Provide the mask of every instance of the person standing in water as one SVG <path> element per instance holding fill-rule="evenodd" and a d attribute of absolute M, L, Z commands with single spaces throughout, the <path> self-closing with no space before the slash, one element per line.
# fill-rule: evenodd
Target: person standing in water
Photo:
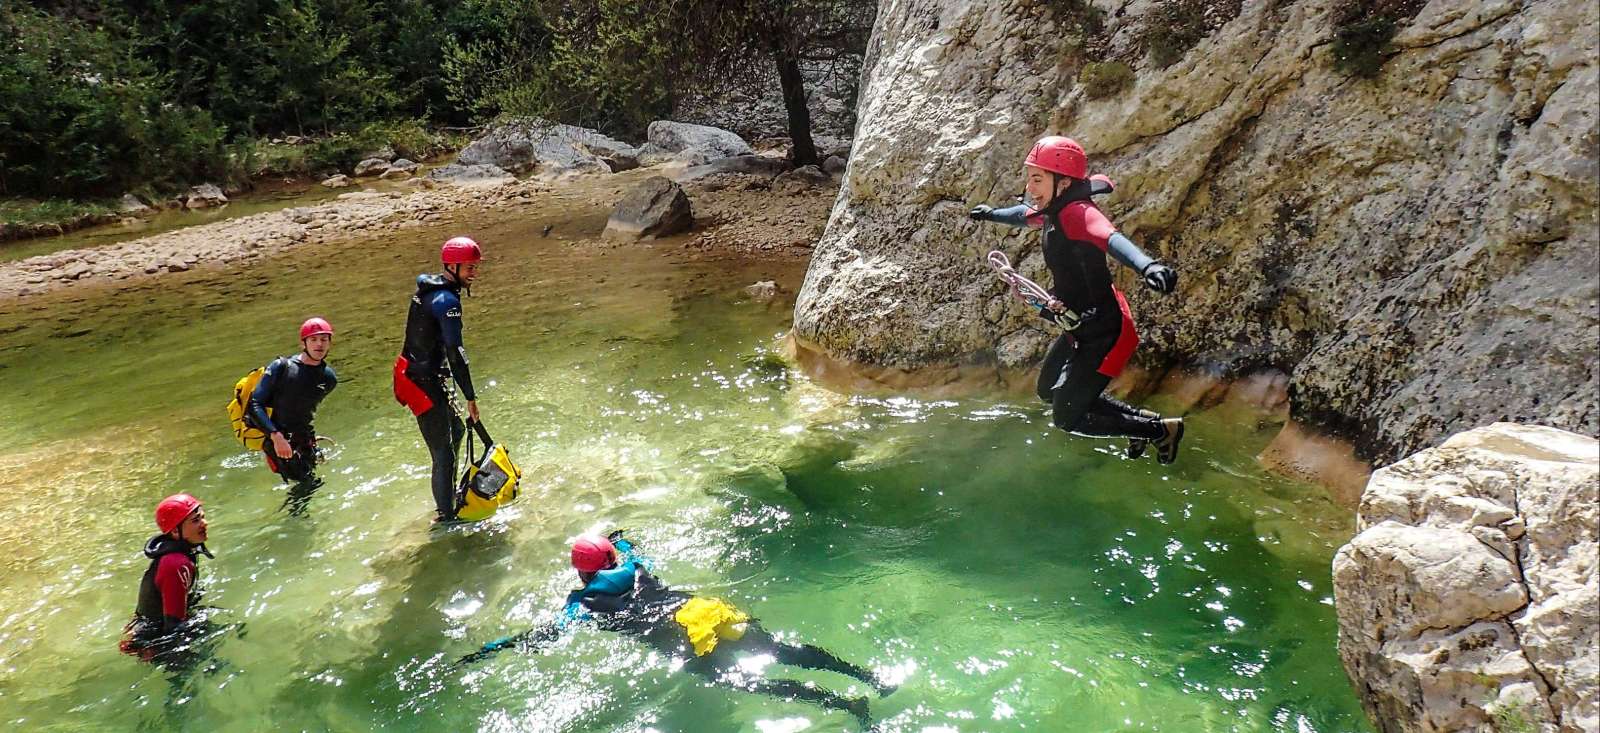
<path fill-rule="evenodd" d="M 820 646 L 779 641 L 757 621 L 725 601 L 671 589 L 650 572 L 651 563 L 619 529 L 607 536 L 583 535 L 571 547 L 571 560 L 582 586 L 569 594 L 557 620 L 516 635 L 496 640 L 459 660 L 463 663 L 476 662 L 506 648 L 535 651 L 559 639 L 563 632 L 578 623 L 591 623 L 599 629 L 632 635 L 667 656 L 685 660 L 681 668 L 717 683 L 748 691 L 817 704 L 825 708 L 848 711 L 865 725 L 869 722 L 866 698 L 848 698 L 814 685 L 788 680 L 766 680 L 739 670 L 739 658 L 767 655 L 780 664 L 839 673 L 869 685 L 881 696 L 892 693 L 896 687 L 879 681 L 869 670 L 844 660 Z"/>
<path fill-rule="evenodd" d="M 313 424 L 314 413 L 322 400 L 337 387 L 337 376 L 326 362 L 333 338 L 333 328 L 326 319 L 314 317 L 306 320 L 300 327 L 301 352 L 294 356 L 275 360 L 267 366 L 249 399 L 248 412 L 251 423 L 268 436 L 263 446 L 268 467 L 293 485 L 285 505 L 294 516 L 303 513 L 312 493 L 321 483 L 314 472 L 318 461 L 317 438 Z"/>
<path fill-rule="evenodd" d="M 1086 152 L 1075 140 L 1057 135 L 1040 138 L 1025 158 L 1026 196 L 1033 203 L 998 209 L 982 204 L 969 211 L 971 219 L 1041 229 L 1043 257 L 1052 277 L 1052 300 L 1040 314 L 1066 328 L 1047 352 L 1038 381 L 1038 394 L 1052 405 L 1052 424 L 1064 430 L 1099 437 L 1123 436 L 1130 439 L 1129 456 L 1138 457 L 1147 443 L 1155 445 L 1160 464 L 1175 462 L 1184 428 L 1183 420 L 1137 409 L 1102 394 L 1113 378 L 1119 375 L 1137 346 L 1138 337 L 1126 299 L 1114 286 L 1105 255 L 1138 272 L 1147 286 L 1163 295 L 1175 291 L 1178 275 L 1170 268 L 1150 258 L 1112 224 L 1091 200 L 1093 194 L 1110 191 L 1110 179 L 1088 176 Z"/>
<path fill-rule="evenodd" d="M 207 538 L 207 524 L 200 500 L 190 495 L 181 493 L 166 497 L 157 505 L 155 519 L 159 533 L 145 543 L 144 554 L 150 561 L 140 583 L 136 608 L 133 618 L 126 626 L 119 647 L 125 653 L 156 662 L 179 661 L 186 645 L 195 630 L 191 617 L 198 600 L 198 555 L 212 556 L 205 546 Z"/>
<path fill-rule="evenodd" d="M 475 423 L 480 417 L 463 338 L 461 293 L 470 294 L 471 285 L 478 275 L 483 252 L 476 241 L 464 236 L 446 240 L 441 251 L 444 273 L 418 275 L 408 313 L 403 347 L 394 367 L 394 393 L 397 400 L 413 412 L 432 460 L 431 488 L 438 522 L 455 520 L 454 473 L 457 453 L 466 429 L 447 392 L 447 384 L 452 378 L 466 401 L 467 418 Z"/>

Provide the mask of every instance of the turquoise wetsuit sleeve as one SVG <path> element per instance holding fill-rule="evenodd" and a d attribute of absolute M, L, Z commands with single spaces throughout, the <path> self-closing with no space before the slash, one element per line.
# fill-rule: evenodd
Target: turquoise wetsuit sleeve
<path fill-rule="evenodd" d="M 619 537 L 612 545 L 618 551 L 620 558 L 619 565 L 625 566 L 631 564 L 642 568 L 647 571 L 653 571 L 653 560 L 638 553 L 631 542 Z"/>
<path fill-rule="evenodd" d="M 1144 253 L 1141 249 L 1125 236 L 1119 232 L 1113 232 L 1108 239 L 1107 248 L 1114 259 L 1142 275 L 1154 260 Z"/>
<path fill-rule="evenodd" d="M 995 209 L 989 213 L 989 220 L 1019 228 L 1029 228 L 1028 218 L 1035 210 L 1024 204 L 1019 204 L 1008 208 Z"/>

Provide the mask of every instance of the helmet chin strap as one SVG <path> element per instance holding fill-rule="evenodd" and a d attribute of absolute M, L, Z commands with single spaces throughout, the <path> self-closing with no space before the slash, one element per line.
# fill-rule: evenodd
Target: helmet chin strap
<path fill-rule="evenodd" d="M 464 294 L 471 297 L 470 283 L 465 282 L 460 274 L 461 264 L 454 265 L 455 269 L 451 270 L 451 265 L 446 264 L 445 271 L 451 275 L 453 280 L 460 286 Z"/>

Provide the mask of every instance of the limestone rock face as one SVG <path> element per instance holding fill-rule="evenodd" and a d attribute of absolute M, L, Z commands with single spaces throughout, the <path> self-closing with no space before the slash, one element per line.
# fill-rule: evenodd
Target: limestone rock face
<path fill-rule="evenodd" d="M 1339 550 L 1332 564 L 1341 658 L 1369 714 L 1382 731 L 1534 730 L 1565 733 L 1600 729 L 1600 575 L 1600 528 L 1600 444 L 1594 439 L 1551 428 L 1499 423 L 1467 432 L 1374 473 L 1361 499 L 1356 538 Z"/>
<path fill-rule="evenodd" d="M 532 172 L 543 177 L 571 173 L 609 173 L 613 170 L 606 162 L 606 158 L 637 156 L 638 150 L 627 143 L 613 139 L 593 130 L 536 119 L 526 119 L 498 125 L 460 151 L 456 162 L 465 166 L 492 165 L 514 173 Z"/>
<path fill-rule="evenodd" d="M 1124 233 L 1180 272 L 1179 292 L 1165 298 L 1141 287 L 1134 274 L 1113 264 L 1142 332 L 1138 360 L 1149 369 L 1199 364 L 1234 375 L 1269 365 L 1290 371 L 1293 417 L 1357 439 L 1365 456 L 1383 462 L 1495 419 L 1537 422 L 1589 433 L 1600 432 L 1599 279 L 1600 146 L 1597 142 L 1597 6 L 1588 0 L 1435 0 L 1397 34 L 1394 54 L 1374 80 L 1350 78 L 1331 65 L 1340 0 L 1242 4 L 1238 15 L 1165 70 L 1137 59 L 1133 86 L 1120 94 L 1093 100 L 1072 79 L 1071 28 L 1052 3 L 907 0 L 880 7 L 869 47 L 853 150 L 836 205 L 797 300 L 794 333 L 806 346 L 873 368 L 1029 366 L 1042 354 L 1025 309 L 1010 303 L 982 260 L 989 249 L 1002 248 L 1025 276 L 1046 280 L 1035 235 L 964 218 L 972 204 L 1008 205 L 1021 186 L 1021 161 L 1033 140 L 1046 133 L 1069 133 L 1088 148 L 1091 170 L 1111 175 L 1119 187 L 1101 206 Z M 1130 3 L 1106 17 L 1106 34 L 1121 45 L 1154 3 Z"/>
<path fill-rule="evenodd" d="M 668 178 L 655 176 L 645 180 L 618 202 L 608 220 L 604 234 L 608 237 L 623 238 L 666 237 L 686 230 L 693 224 L 690 202 L 680 186 Z"/>

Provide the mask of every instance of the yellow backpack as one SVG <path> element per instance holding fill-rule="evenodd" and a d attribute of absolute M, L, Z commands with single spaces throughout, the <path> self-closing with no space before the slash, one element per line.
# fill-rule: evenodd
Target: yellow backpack
<path fill-rule="evenodd" d="M 456 492 L 457 519 L 468 521 L 479 521 L 489 518 L 502 506 L 513 502 L 518 496 L 522 472 L 511 459 L 507 449 L 494 442 L 481 422 L 473 422 L 468 436 L 467 455 L 470 459 L 473 452 L 472 437 L 475 432 L 485 443 L 485 451 L 475 464 L 469 464 L 458 485 Z"/>
<path fill-rule="evenodd" d="M 246 419 L 249 399 L 266 370 L 265 365 L 250 372 L 238 380 L 234 387 L 232 400 L 227 404 L 227 410 L 234 435 L 244 446 L 252 450 L 261 450 L 266 437 L 265 433 L 249 423 Z M 269 406 L 267 413 L 270 418 L 272 411 Z"/>

